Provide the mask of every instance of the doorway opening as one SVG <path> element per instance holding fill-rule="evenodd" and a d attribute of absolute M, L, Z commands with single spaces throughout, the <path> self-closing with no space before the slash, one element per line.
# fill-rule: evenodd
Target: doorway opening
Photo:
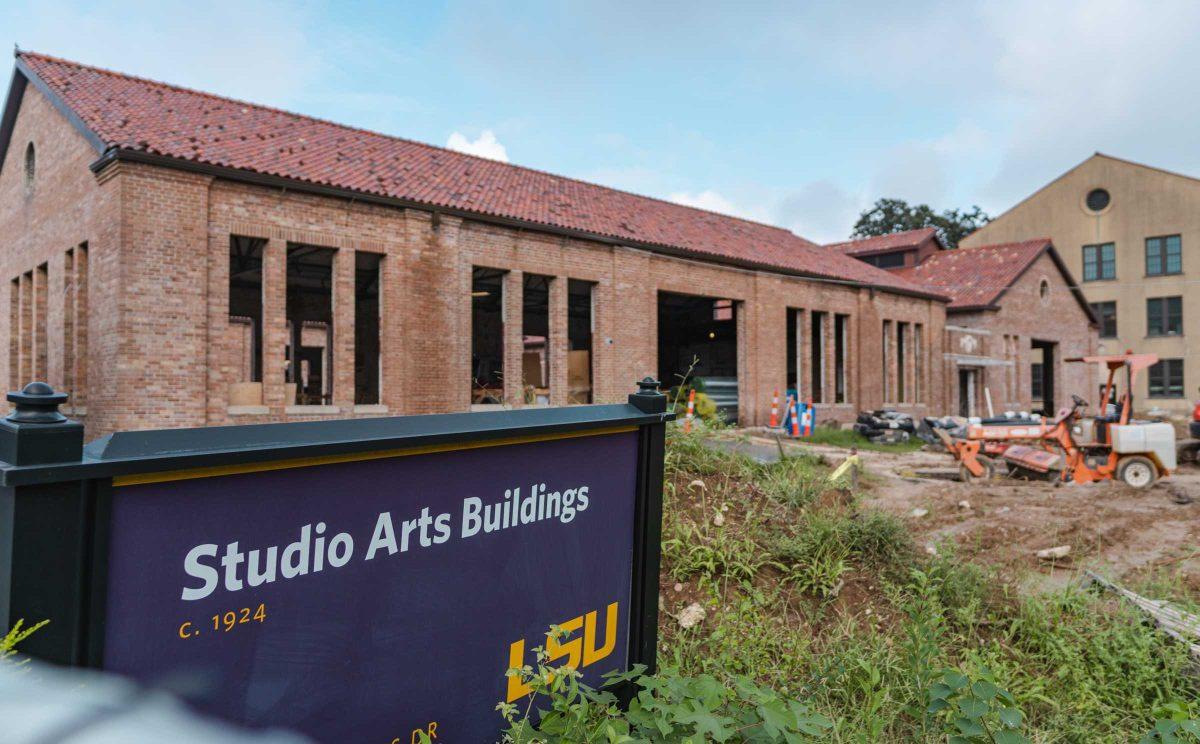
<path fill-rule="evenodd" d="M 569 279 L 568 284 L 568 404 L 588 404 L 593 402 L 593 374 L 592 370 L 593 334 L 593 283 L 581 280 Z"/>
<path fill-rule="evenodd" d="M 979 370 L 975 368 L 959 368 L 958 372 L 959 416 L 967 418 L 977 415 L 977 402 L 979 375 Z"/>
<path fill-rule="evenodd" d="M 734 300 L 658 292 L 658 316 L 659 378 L 666 387 L 673 388 L 685 382 L 690 369 L 691 378 L 698 378 L 697 383 L 716 405 L 719 413 L 728 420 L 736 421 L 738 413 L 737 307 Z"/>
<path fill-rule="evenodd" d="M 472 271 L 472 288 L 471 404 L 476 405 L 501 404 L 504 399 L 503 377 L 504 373 L 504 335 L 503 282 L 506 271 L 476 267 Z"/>
<path fill-rule="evenodd" d="M 549 275 L 523 274 L 523 306 L 522 327 L 523 345 L 522 368 L 522 389 L 525 404 L 549 405 L 551 396 L 550 389 L 549 306 L 550 283 L 554 280 Z"/>
<path fill-rule="evenodd" d="M 289 244 L 287 251 L 286 285 L 287 293 L 286 313 L 289 339 L 287 347 L 288 370 L 287 382 L 295 391 L 292 400 L 296 405 L 331 405 L 333 395 L 333 344 L 332 289 L 334 249 L 301 244 Z"/>
<path fill-rule="evenodd" d="M 1057 343 L 1053 342 L 1031 339 L 1031 407 L 1034 412 L 1039 412 L 1045 416 L 1054 416 L 1056 411 L 1055 390 L 1055 374 L 1057 351 Z"/>

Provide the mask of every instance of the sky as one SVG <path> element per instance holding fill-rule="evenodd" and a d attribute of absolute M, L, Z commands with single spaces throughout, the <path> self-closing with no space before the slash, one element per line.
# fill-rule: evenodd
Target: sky
<path fill-rule="evenodd" d="M 1200 37 L 1200 2 L 1121 0 L 785 3 L 635 2 L 279 2 L 268 0 L 30 2 L 0 0 L 0 40 L 68 59 L 273 106 L 632 191 L 783 226 L 818 243 L 845 239 L 861 211 L 885 196 L 946 209 L 979 205 L 994 216 L 1097 151 L 1181 172 L 1200 175 L 1200 67 L 1194 50 Z"/>

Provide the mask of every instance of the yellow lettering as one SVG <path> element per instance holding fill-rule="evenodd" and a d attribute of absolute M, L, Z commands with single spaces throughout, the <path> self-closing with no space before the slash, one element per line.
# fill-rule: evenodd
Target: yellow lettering
<path fill-rule="evenodd" d="M 582 666 L 588 666 L 610 655 L 615 647 L 617 625 L 618 603 L 614 602 L 608 605 L 606 609 L 605 634 L 605 642 L 602 648 L 596 649 L 596 629 L 597 611 L 591 611 L 586 615 Z"/>
<path fill-rule="evenodd" d="M 513 702 L 532 693 L 532 688 L 523 682 L 519 675 L 508 676 L 507 693 L 507 702 Z M 525 643 L 523 638 L 510 644 L 509 669 L 520 669 L 523 665 L 525 650 Z"/>
<path fill-rule="evenodd" d="M 580 667 L 582 659 L 582 639 L 578 638 L 572 639 L 562 644 L 555 635 L 547 635 L 547 648 L 548 662 L 552 662 L 567 656 L 565 666 L 576 669 Z M 582 628 L 584 617 L 579 616 L 564 623 L 560 626 L 565 635 L 569 635 Z"/>
<path fill-rule="evenodd" d="M 435 720 L 435 722 L 430 722 L 428 726 L 427 731 L 430 739 L 437 739 L 437 732 L 438 724 Z"/>
<path fill-rule="evenodd" d="M 195 632 L 188 629 L 192 626 L 192 622 L 184 622 L 180 627 L 178 632 L 181 639 L 185 639 L 195 635 Z"/>

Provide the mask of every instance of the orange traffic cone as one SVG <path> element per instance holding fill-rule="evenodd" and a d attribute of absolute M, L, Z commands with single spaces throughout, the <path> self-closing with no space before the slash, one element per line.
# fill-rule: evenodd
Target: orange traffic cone
<path fill-rule="evenodd" d="M 694 414 L 695 390 L 694 388 L 689 391 L 689 394 L 686 416 L 684 424 L 684 432 L 686 433 L 690 432 Z"/>
<path fill-rule="evenodd" d="M 771 407 L 769 427 L 776 428 L 778 425 L 778 413 L 779 393 L 778 389 L 775 389 Z"/>
<path fill-rule="evenodd" d="M 800 426 L 798 408 L 798 399 L 793 399 L 791 402 L 791 437 L 800 437 Z"/>

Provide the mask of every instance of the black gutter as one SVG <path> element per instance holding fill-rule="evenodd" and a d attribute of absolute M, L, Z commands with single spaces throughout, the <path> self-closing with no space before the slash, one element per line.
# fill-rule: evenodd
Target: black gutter
<path fill-rule="evenodd" d="M 932 293 L 864 282 L 840 281 L 826 276 L 782 268 L 769 264 L 714 255 L 667 245 L 617 238 L 591 232 L 452 207 L 445 207 L 403 198 L 384 196 L 248 170 L 199 162 L 137 150 L 110 148 L 89 167 L 96 174 L 114 162 L 130 162 L 192 172 L 237 182 L 399 208 L 412 209 L 510 228 L 529 230 L 616 246 L 638 248 L 663 255 L 838 284 L 854 288 L 876 289 L 884 292 L 946 303 L 950 302 L 949 298 Z"/>

